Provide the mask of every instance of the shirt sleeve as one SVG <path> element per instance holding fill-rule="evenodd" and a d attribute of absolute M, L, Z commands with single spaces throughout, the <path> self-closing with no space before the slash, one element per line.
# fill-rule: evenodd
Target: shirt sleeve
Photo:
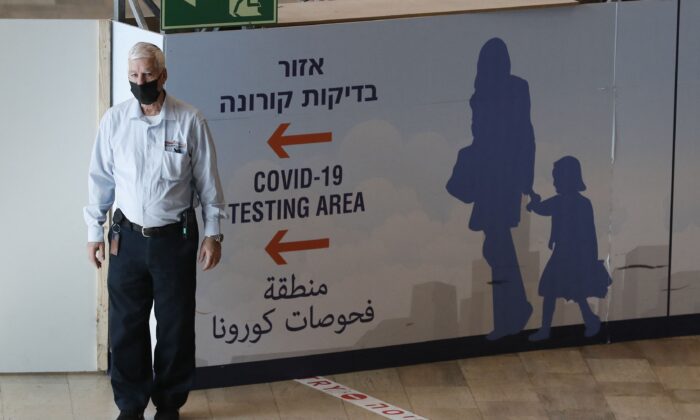
<path fill-rule="evenodd" d="M 88 229 L 88 242 L 102 242 L 104 238 L 103 225 L 106 219 L 106 215 L 114 201 L 115 184 L 113 174 L 113 158 L 110 135 L 111 129 L 111 115 L 108 111 L 103 117 L 100 123 L 90 162 L 88 177 L 88 205 L 83 208 L 84 219 Z"/>
<path fill-rule="evenodd" d="M 193 127 L 194 145 L 192 153 L 192 168 L 195 187 L 202 207 L 202 217 L 204 224 L 204 236 L 216 235 L 220 233 L 220 220 L 229 217 L 224 209 L 226 205 L 218 172 L 216 153 L 211 134 L 206 120 L 199 114 Z"/>

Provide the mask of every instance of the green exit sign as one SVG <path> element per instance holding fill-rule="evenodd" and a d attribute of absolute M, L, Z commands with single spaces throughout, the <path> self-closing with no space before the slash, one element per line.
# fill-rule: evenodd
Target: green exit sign
<path fill-rule="evenodd" d="M 273 23 L 277 23 L 277 0 L 161 0 L 161 30 L 191 28 L 237 26 Z"/>

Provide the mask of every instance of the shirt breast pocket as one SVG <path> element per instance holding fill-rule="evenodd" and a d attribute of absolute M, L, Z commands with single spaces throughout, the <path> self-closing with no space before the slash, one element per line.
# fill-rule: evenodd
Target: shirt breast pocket
<path fill-rule="evenodd" d="M 185 179 L 190 172 L 190 156 L 186 153 L 178 153 L 165 151 L 163 154 L 163 159 L 161 169 L 161 178 L 167 181 L 179 181 Z"/>

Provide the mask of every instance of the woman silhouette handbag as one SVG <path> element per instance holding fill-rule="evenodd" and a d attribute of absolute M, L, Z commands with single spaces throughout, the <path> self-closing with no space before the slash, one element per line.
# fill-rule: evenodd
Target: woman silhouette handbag
<path fill-rule="evenodd" d="M 476 163 L 476 153 L 472 144 L 461 149 L 458 154 L 457 160 L 454 166 L 452 174 L 446 185 L 448 193 L 464 203 L 472 203 L 475 201 L 476 189 L 475 169 L 477 168 Z"/>

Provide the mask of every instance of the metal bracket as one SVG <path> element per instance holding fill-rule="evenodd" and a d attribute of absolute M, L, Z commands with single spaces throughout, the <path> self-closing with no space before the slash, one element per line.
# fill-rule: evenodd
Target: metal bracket
<path fill-rule="evenodd" d="M 117 21 L 118 22 L 124 22 L 125 20 L 125 0 L 114 0 L 113 16 L 113 20 Z"/>
<path fill-rule="evenodd" d="M 160 20 L 160 8 L 155 4 L 153 0 L 143 0 L 143 1 L 157 19 Z"/>
<path fill-rule="evenodd" d="M 149 30 L 149 28 L 142 11 L 140 5 L 139 0 L 128 0 L 130 7 L 138 25 L 142 29 Z"/>

